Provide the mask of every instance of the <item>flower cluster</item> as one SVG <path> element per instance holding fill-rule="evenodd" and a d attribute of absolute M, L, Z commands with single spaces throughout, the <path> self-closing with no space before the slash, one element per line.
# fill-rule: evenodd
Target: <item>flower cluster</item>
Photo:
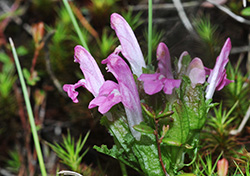
<path fill-rule="evenodd" d="M 147 68 L 138 42 L 132 30 L 123 17 L 116 13 L 111 14 L 111 26 L 115 31 L 120 43 L 113 53 L 109 55 L 107 59 L 103 60 L 101 64 L 107 64 L 108 71 L 112 73 L 116 79 L 117 83 L 109 80 L 105 80 L 96 62 L 89 52 L 86 49 L 79 45 L 75 47 L 75 62 L 78 62 L 84 75 L 85 79 L 82 79 L 75 84 L 66 84 L 62 87 L 68 94 L 68 95 L 76 104 L 78 101 L 77 97 L 79 93 L 75 90 L 79 87 L 84 87 L 93 94 L 94 98 L 89 104 L 89 108 L 93 108 L 98 106 L 98 111 L 103 114 L 107 113 L 113 106 L 121 102 L 123 105 L 126 113 L 128 124 L 133 135 L 139 141 L 141 134 L 134 130 L 133 126 L 141 123 L 143 119 L 138 90 L 133 75 L 134 73 L 138 78 L 138 80 L 143 82 L 145 93 L 151 95 L 160 92 L 162 89 L 165 94 L 172 95 L 175 88 L 179 88 L 182 82 L 182 77 L 179 75 L 186 75 L 190 79 L 192 88 L 196 88 L 196 85 L 205 83 L 207 74 L 208 75 L 206 93 L 206 100 L 211 99 L 215 91 L 216 90 L 220 90 L 226 85 L 233 81 L 231 81 L 226 78 L 226 72 L 225 67 L 227 63 L 231 47 L 231 43 L 229 37 L 226 41 L 224 45 L 213 69 L 205 68 L 200 58 L 195 58 L 189 63 L 187 67 L 183 66 L 183 58 L 189 54 L 187 52 L 183 52 L 179 59 L 177 71 L 174 76 L 172 71 L 170 54 L 167 46 L 163 43 L 159 43 L 157 50 L 158 69 L 156 73 L 152 74 L 143 74 L 142 68 Z M 130 65 L 130 68 L 127 64 L 119 55 L 121 53 L 126 58 Z M 178 76 L 178 80 L 174 78 Z"/>

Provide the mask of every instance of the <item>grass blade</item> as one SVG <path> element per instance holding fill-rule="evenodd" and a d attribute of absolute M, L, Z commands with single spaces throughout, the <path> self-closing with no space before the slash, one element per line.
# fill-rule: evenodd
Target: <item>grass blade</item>
<path fill-rule="evenodd" d="M 27 110 L 32 133 L 36 150 L 42 176 L 46 176 L 47 175 L 44 163 L 43 158 L 39 141 L 37 132 L 36 127 L 32 110 L 30 102 L 26 85 L 24 79 L 23 75 L 19 61 L 14 44 L 11 38 L 9 38 L 9 40 L 14 58 L 16 64 L 17 70 L 19 77 L 25 102 Z"/>

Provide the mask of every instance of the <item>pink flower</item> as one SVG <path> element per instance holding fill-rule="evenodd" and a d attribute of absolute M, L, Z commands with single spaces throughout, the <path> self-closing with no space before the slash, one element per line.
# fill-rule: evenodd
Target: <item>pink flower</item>
<path fill-rule="evenodd" d="M 75 50 L 74 61 L 80 64 L 80 69 L 81 69 L 83 74 L 84 74 L 85 79 L 83 79 L 79 80 L 76 84 L 66 84 L 63 86 L 63 90 L 67 92 L 69 97 L 71 98 L 74 103 L 78 103 L 77 95 L 78 97 L 78 93 L 75 89 L 80 87 L 84 87 L 90 91 L 95 97 L 99 94 L 99 90 L 102 85 L 103 85 L 105 80 L 104 79 L 102 74 L 96 62 L 89 52 L 84 48 L 79 45 L 75 47 Z"/>
<path fill-rule="evenodd" d="M 124 18 L 120 15 L 114 12 L 111 16 L 111 25 L 112 29 L 114 29 L 119 40 L 121 45 L 115 50 L 116 54 L 119 54 L 120 51 L 123 55 L 128 61 L 134 74 L 136 74 L 138 78 L 142 73 L 142 67 L 146 68 L 144 58 L 137 40 L 134 33 L 129 25 Z"/>
<path fill-rule="evenodd" d="M 172 94 L 174 88 L 178 88 L 180 86 L 181 82 L 181 80 L 177 80 L 173 79 L 171 64 L 170 58 L 169 51 L 167 47 L 164 43 L 161 43 L 158 45 L 157 52 L 158 68 L 160 73 L 150 74 L 142 74 L 139 78 L 139 80 L 144 82 L 144 87 L 145 93 L 149 94 L 150 95 L 160 92 L 163 88 L 164 93 L 168 94 Z"/>
<path fill-rule="evenodd" d="M 108 58 L 102 61 L 103 64 L 107 64 L 109 71 L 114 75 L 117 80 L 118 84 L 112 81 L 105 81 L 101 72 L 96 62 L 89 52 L 81 46 L 75 46 L 75 62 L 78 62 L 82 71 L 84 75 L 85 79 L 82 79 L 75 84 L 66 84 L 62 87 L 68 94 L 68 95 L 76 104 L 78 101 L 77 97 L 78 93 L 75 89 L 80 87 L 84 87 L 90 91 L 95 98 L 89 103 L 89 108 L 93 108 L 97 106 L 100 113 L 105 114 L 116 104 L 121 102 L 124 106 L 127 117 L 129 127 L 134 137 L 139 141 L 141 134 L 134 130 L 133 126 L 139 124 L 143 121 L 141 108 L 139 96 L 137 88 L 134 80 L 133 75 L 129 67 L 126 62 L 118 55 L 120 51 L 130 64 L 133 71 L 137 76 L 140 76 L 142 72 L 142 67 L 146 67 L 142 53 L 138 43 L 132 30 L 125 20 L 118 14 L 115 13 L 111 15 L 111 26 L 115 31 L 120 41 L 121 46 L 116 49 Z"/>
<path fill-rule="evenodd" d="M 165 44 L 161 42 L 161 44 L 160 42 L 157 48 L 157 59 L 159 62 L 158 61 L 158 66 L 159 72 L 163 75 L 168 78 L 173 79 L 172 68 L 171 63 L 171 59 L 170 54 L 168 48 Z"/>
<path fill-rule="evenodd" d="M 119 90 L 119 86 L 117 83 L 108 80 L 108 81 L 105 82 L 100 89 L 99 94 L 99 95 L 92 100 L 89 104 L 89 109 L 93 108 L 97 106 L 99 106 L 98 111 L 103 114 L 107 113 L 112 107 L 120 102 L 121 102 L 122 98 Z"/>
<path fill-rule="evenodd" d="M 225 43 L 219 55 L 216 60 L 216 63 L 213 69 L 210 69 L 206 68 L 206 72 L 209 76 L 207 81 L 209 84 L 206 89 L 206 98 L 207 100 L 211 99 L 215 91 L 216 90 L 220 90 L 225 86 L 234 81 L 230 80 L 229 80 L 225 77 L 227 76 L 226 73 L 225 67 L 229 60 L 228 61 L 228 57 L 230 53 L 231 47 L 231 43 L 230 38 L 228 38 Z"/>
<path fill-rule="evenodd" d="M 218 176 L 226 176 L 228 171 L 228 163 L 227 159 L 223 158 L 224 159 L 219 160 L 217 164 L 217 168 Z"/>
<path fill-rule="evenodd" d="M 191 85 L 194 89 L 197 84 L 203 84 L 205 81 L 206 77 L 206 73 L 202 62 L 201 59 L 197 58 L 194 58 L 190 63 L 188 67 L 186 75 L 190 78 L 191 82 Z"/>
<path fill-rule="evenodd" d="M 137 88 L 131 71 L 129 67 L 123 59 L 118 55 L 113 53 L 106 59 L 102 61 L 103 64 L 107 64 L 108 70 L 110 72 L 113 74 L 117 81 L 119 86 L 119 90 L 121 98 L 121 101 L 124 106 L 128 122 L 128 124 L 133 135 L 137 140 L 139 140 L 141 135 L 140 132 L 135 131 L 133 127 L 135 125 L 141 124 L 139 123 L 143 121 L 142 113 L 139 96 Z"/>
<path fill-rule="evenodd" d="M 178 73 L 179 75 L 183 75 L 183 74 L 189 77 L 191 82 L 191 85 L 194 89 L 197 84 L 203 84 L 205 82 L 206 76 L 206 71 L 204 66 L 200 58 L 194 58 L 189 64 L 187 69 L 185 64 L 182 63 L 186 61 L 183 61 L 184 57 L 189 55 L 187 51 L 184 51 L 181 55 L 178 61 Z"/>
<path fill-rule="evenodd" d="M 159 92 L 163 89 L 164 93 L 168 94 L 172 94 L 172 92 L 174 88 L 178 88 L 180 86 L 181 80 L 177 80 L 171 79 L 166 78 L 165 76 L 160 73 L 156 73 L 154 74 L 142 74 L 139 78 L 139 80 L 144 82 L 144 89 L 146 94 L 152 95 Z"/>

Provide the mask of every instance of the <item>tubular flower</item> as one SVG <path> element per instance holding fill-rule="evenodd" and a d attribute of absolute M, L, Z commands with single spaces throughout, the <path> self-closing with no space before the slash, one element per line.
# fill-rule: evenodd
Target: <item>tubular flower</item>
<path fill-rule="evenodd" d="M 227 76 L 226 72 L 225 67 L 229 60 L 228 61 L 228 57 L 230 53 L 231 47 L 231 43 L 230 38 L 228 38 L 225 43 L 221 51 L 219 56 L 217 57 L 215 65 L 213 69 L 210 69 L 206 68 L 206 74 L 210 75 L 209 76 L 207 81 L 209 84 L 206 89 L 206 98 L 207 100 L 211 99 L 215 91 L 216 90 L 220 90 L 225 86 L 234 81 L 230 80 L 229 80 L 226 78 Z"/>
<path fill-rule="evenodd" d="M 130 64 L 133 72 L 138 76 L 140 76 L 142 72 L 142 67 L 146 67 L 142 53 L 138 43 L 132 30 L 124 18 L 119 15 L 115 13 L 111 15 L 111 26 L 115 31 L 120 41 L 121 45 L 106 59 L 102 61 L 103 64 L 107 64 L 109 71 L 114 75 L 118 82 L 118 84 L 114 82 L 110 81 L 105 81 L 101 72 L 96 62 L 89 52 L 81 46 L 75 46 L 75 59 L 74 61 L 79 63 L 82 71 L 84 75 L 85 79 L 82 79 L 75 84 L 66 84 L 62 87 L 68 94 L 68 95 L 76 104 L 78 101 L 77 96 L 79 95 L 76 89 L 80 87 L 84 87 L 93 94 L 94 98 L 89 104 L 88 108 L 93 108 L 97 106 L 100 113 L 105 114 L 116 104 L 121 102 L 124 106 L 127 117 L 129 127 L 134 137 L 139 141 L 141 134 L 134 130 L 133 126 L 138 124 L 143 121 L 140 102 L 139 95 L 132 73 L 129 67 L 126 63 L 119 55 L 120 51 Z"/>
<path fill-rule="evenodd" d="M 160 42 L 157 48 L 157 54 L 156 52 L 158 63 L 158 68 L 160 73 L 166 77 L 170 79 L 173 79 L 172 69 L 171 65 L 171 61 L 170 54 L 168 48 L 165 44 L 161 42 L 161 44 Z"/>
<path fill-rule="evenodd" d="M 134 137 L 138 140 L 140 140 L 140 136 L 141 136 L 140 132 L 135 131 L 133 127 L 135 125 L 141 124 L 139 123 L 143 121 L 142 113 L 139 96 L 137 88 L 132 74 L 129 67 L 128 66 L 124 60 L 118 55 L 113 53 L 106 59 L 102 61 L 102 64 L 107 64 L 108 70 L 108 71 L 112 73 L 118 82 L 121 99 L 121 101 L 124 106 L 129 126 L 132 133 Z"/>
<path fill-rule="evenodd" d="M 78 93 L 75 89 L 80 87 L 84 87 L 89 91 L 96 97 L 99 93 L 99 90 L 104 83 L 105 81 L 101 72 L 96 62 L 89 52 L 86 49 L 79 45 L 77 45 L 74 50 L 75 52 L 74 58 L 74 62 L 76 62 L 80 64 L 80 69 L 81 69 L 83 74 L 84 74 L 85 79 L 82 79 L 75 84 L 66 84 L 63 86 L 63 90 L 67 92 L 69 97 L 72 99 L 74 103 L 78 103 L 77 95 L 78 97 Z"/>
<path fill-rule="evenodd" d="M 82 79 L 75 84 L 66 84 L 62 87 L 68 94 L 69 97 L 76 103 L 78 102 L 77 97 L 78 93 L 75 89 L 82 86 L 86 88 L 93 94 L 95 98 L 89 103 L 89 108 L 93 108 L 97 106 L 100 113 L 105 114 L 116 104 L 122 102 L 125 108 L 126 113 L 129 127 L 134 137 L 139 140 L 141 134 L 133 129 L 133 126 L 138 124 L 143 121 L 141 109 L 139 96 L 135 82 L 132 74 L 129 67 L 126 63 L 121 57 L 116 54 L 112 54 L 106 59 L 102 61 L 103 64 L 107 64 L 109 71 L 114 75 L 118 82 L 118 84 L 114 82 L 109 80 L 105 81 L 102 75 L 98 66 L 93 57 L 89 54 L 87 50 L 80 46 L 75 46 L 75 62 L 78 62 L 83 73 L 86 79 Z"/>
<path fill-rule="evenodd" d="M 150 74 L 142 74 L 139 78 L 139 80 L 144 82 L 144 87 L 145 93 L 149 94 L 150 95 L 160 92 L 163 88 L 163 91 L 167 94 L 172 94 L 173 89 L 179 87 L 181 83 L 181 80 L 177 80 L 173 79 L 173 76 L 172 71 L 170 58 L 169 51 L 167 47 L 164 43 L 161 43 L 158 45 L 157 52 L 158 68 L 160 73 Z"/>
<path fill-rule="evenodd" d="M 194 58 L 190 63 L 188 67 L 186 75 L 190 78 L 191 82 L 191 85 L 194 89 L 197 84 L 203 84 L 205 81 L 206 77 L 206 73 L 202 62 L 201 59 L 197 58 Z"/>
<path fill-rule="evenodd" d="M 117 55 L 120 51 L 126 59 L 127 59 L 130 64 L 133 73 L 139 77 L 142 73 L 142 67 L 146 68 L 144 58 L 137 40 L 134 33 L 129 25 L 124 18 L 120 15 L 116 13 L 113 13 L 110 18 L 111 22 L 111 28 L 114 29 L 119 40 L 121 45 L 116 50 Z"/>

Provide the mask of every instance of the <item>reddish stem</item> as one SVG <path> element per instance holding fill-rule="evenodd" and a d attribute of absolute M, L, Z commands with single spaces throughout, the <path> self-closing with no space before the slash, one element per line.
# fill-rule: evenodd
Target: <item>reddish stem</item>
<path fill-rule="evenodd" d="M 40 50 L 39 48 L 36 48 L 35 51 L 32 61 L 32 66 L 30 70 L 30 75 L 32 78 L 32 75 L 34 71 L 36 63 Z"/>
<path fill-rule="evenodd" d="M 155 120 L 155 129 L 154 134 L 156 138 L 157 144 L 158 154 L 160 163 L 165 175 L 165 176 L 169 176 L 166 170 L 162 159 L 161 150 L 160 148 L 161 140 L 159 140 L 158 135 L 158 120 Z"/>

